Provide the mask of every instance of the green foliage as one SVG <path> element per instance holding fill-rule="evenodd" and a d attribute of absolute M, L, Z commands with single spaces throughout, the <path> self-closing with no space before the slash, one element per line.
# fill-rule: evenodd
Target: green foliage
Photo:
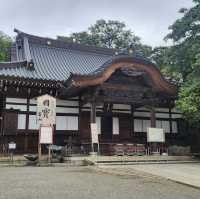
<path fill-rule="evenodd" d="M 10 37 L 6 35 L 2 32 L 0 30 L 0 61 L 8 61 L 9 59 L 9 52 L 11 45 L 12 40 L 11 39 Z"/>
<path fill-rule="evenodd" d="M 108 21 L 102 19 L 98 20 L 97 20 L 95 24 L 90 26 L 86 31 L 76 33 L 72 33 L 69 37 L 58 36 L 57 38 L 61 40 L 72 42 L 74 41 L 81 44 L 101 47 L 112 48 L 121 49 L 128 48 L 132 43 L 137 48 L 135 49 L 142 51 L 148 57 L 151 53 L 151 47 L 146 45 L 142 45 L 140 42 L 140 38 L 139 37 L 134 35 L 133 32 L 127 29 L 125 23 L 113 20 L 108 20 Z"/>
<path fill-rule="evenodd" d="M 173 41 L 174 45 L 170 47 L 158 47 L 154 49 L 151 58 L 156 62 L 160 69 L 165 75 L 170 77 L 178 82 L 180 87 L 178 97 L 176 104 L 177 108 L 181 110 L 184 114 L 185 118 L 189 121 L 191 125 L 200 127 L 200 0 L 193 0 L 195 4 L 191 9 L 182 8 L 179 12 L 184 16 L 174 22 L 169 28 L 170 32 L 165 38 Z"/>
<path fill-rule="evenodd" d="M 174 41 L 175 45 L 170 48 L 170 51 L 167 57 L 170 61 L 169 62 L 169 67 L 171 67 L 171 70 L 180 73 L 183 82 L 187 81 L 187 77 L 191 74 L 193 70 L 194 64 L 196 61 L 196 55 L 200 53 L 200 1 L 198 0 L 193 0 L 195 4 L 194 7 L 193 7 L 189 9 L 183 8 L 178 11 L 184 15 L 181 19 L 176 20 L 174 24 L 169 27 L 171 31 L 166 37 L 165 39 L 170 39 Z"/>
<path fill-rule="evenodd" d="M 200 26 L 200 0 L 193 0 L 193 1 L 195 4 L 195 6 L 189 9 L 184 8 L 180 9 L 180 11 L 179 12 L 184 14 L 182 18 L 175 21 L 175 23 L 168 28 L 172 31 L 166 36 L 166 39 L 173 39 L 173 41 L 177 42 L 181 42 L 188 38 L 194 38 L 194 39 L 199 36 Z"/>
<path fill-rule="evenodd" d="M 195 57 L 195 61 L 192 65 L 193 71 L 188 75 L 187 80 L 182 86 L 179 93 L 179 98 L 176 103 L 177 107 L 182 111 L 187 119 L 193 126 L 200 127 L 200 53 L 197 53 Z"/>
<path fill-rule="evenodd" d="M 157 47 L 153 49 L 151 56 L 152 59 L 156 62 L 157 66 L 163 75 L 166 76 L 171 79 L 176 80 L 176 82 L 181 82 L 182 80 L 182 76 L 179 70 L 177 70 L 176 66 L 173 66 L 172 68 L 173 61 L 172 63 L 172 58 L 171 58 L 173 55 L 171 47 Z"/>
<path fill-rule="evenodd" d="M 97 42 L 97 45 L 102 47 L 113 48 L 125 48 L 131 44 L 133 43 L 135 44 L 139 44 L 140 38 L 134 35 L 131 31 L 126 29 L 126 25 L 122 22 L 111 20 L 106 21 L 102 19 L 95 22 L 97 23 L 93 25 L 88 28 L 90 34 L 94 36 Z"/>
<path fill-rule="evenodd" d="M 183 42 L 179 44 L 173 46 L 169 49 L 167 53 L 167 57 L 165 58 L 165 62 L 167 62 L 167 66 L 169 67 L 169 71 L 177 75 L 177 78 L 174 79 L 179 79 L 179 82 L 183 82 L 187 81 L 187 77 L 193 72 L 193 66 L 196 61 L 196 56 L 200 51 L 200 40 L 198 39 L 188 39 Z"/>
<path fill-rule="evenodd" d="M 196 78 L 192 79 L 183 85 L 180 90 L 179 95 L 179 99 L 176 103 L 177 108 L 179 108 L 183 113 L 185 117 L 190 123 L 193 126 L 200 127 L 200 77 L 198 78 Z"/>
<path fill-rule="evenodd" d="M 90 45 L 97 46 L 98 44 L 96 38 L 92 35 L 87 32 L 88 31 L 82 31 L 84 32 L 72 33 L 69 37 L 63 36 L 57 36 L 57 39 L 60 40 L 68 42 L 74 42 L 85 45 Z"/>

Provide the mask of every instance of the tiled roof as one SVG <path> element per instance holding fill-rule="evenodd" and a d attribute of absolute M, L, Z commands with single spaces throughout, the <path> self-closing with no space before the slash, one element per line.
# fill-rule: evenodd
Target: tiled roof
<path fill-rule="evenodd" d="M 27 34 L 22 32 L 18 30 L 14 30 L 18 33 L 16 40 L 13 44 L 11 50 L 11 62 L 7 63 L 0 63 L 0 77 L 11 77 L 40 80 L 60 81 L 64 81 L 69 78 L 71 73 L 79 75 L 95 75 L 99 74 L 105 70 L 108 64 L 116 61 L 121 58 L 128 55 L 124 52 L 118 53 L 116 49 L 101 48 L 92 46 L 83 45 L 75 43 L 70 43 L 58 40 L 48 38 L 44 38 Z M 154 65 L 150 60 L 140 55 L 140 54 L 135 53 L 128 57 L 134 60 L 135 63 L 140 63 L 149 65 Z"/>
<path fill-rule="evenodd" d="M 36 79 L 60 81 L 66 80 L 70 75 L 70 73 L 87 74 L 96 70 L 107 61 L 108 61 L 113 54 L 114 54 L 114 50 L 85 46 L 78 44 L 71 44 L 51 39 L 38 37 L 30 35 L 23 33 L 19 33 L 16 40 L 15 44 L 12 49 L 12 61 L 16 61 L 20 62 L 16 64 L 16 67 L 12 64 L 13 67 L 6 67 L 10 63 L 4 64 L 0 64 L 0 76 L 6 76 L 21 77 L 31 79 Z M 26 67 L 19 61 L 26 60 L 24 47 L 24 43 L 23 39 L 24 37 L 28 38 L 30 54 L 33 62 L 34 63 L 34 67 L 30 69 Z"/>

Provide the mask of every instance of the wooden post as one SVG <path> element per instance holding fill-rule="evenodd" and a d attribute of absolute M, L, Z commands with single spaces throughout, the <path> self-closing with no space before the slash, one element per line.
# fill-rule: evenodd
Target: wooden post
<path fill-rule="evenodd" d="M 38 143 L 38 157 L 39 163 L 41 161 L 41 157 L 42 153 L 41 145 L 42 144 Z"/>
<path fill-rule="evenodd" d="M 156 116 L 154 107 L 151 107 L 150 110 L 150 115 L 151 127 L 154 128 L 156 127 Z M 158 147 L 157 143 L 152 143 L 153 152 L 157 152 L 157 147 Z M 150 147 L 151 149 L 151 144 Z"/>
<path fill-rule="evenodd" d="M 81 123 L 81 119 L 82 105 L 81 98 L 79 95 L 79 105 L 78 103 L 79 107 L 79 111 L 78 124 L 78 128 L 79 136 L 80 138 L 81 128 L 80 130 Z"/>
<path fill-rule="evenodd" d="M 170 135 L 172 132 L 172 115 L 171 106 L 169 109 L 169 117 L 170 131 Z"/>
<path fill-rule="evenodd" d="M 39 130 L 38 143 L 38 160 L 40 164 L 42 153 L 42 148 L 40 142 L 41 130 L 41 126 L 40 124 Z"/>
<path fill-rule="evenodd" d="M 0 127 L 0 133 L 1 137 L 0 138 L 2 140 L 0 140 L 2 144 L 2 152 L 4 156 L 6 152 L 5 147 L 6 142 L 5 142 L 4 127 L 4 117 L 5 113 L 6 101 L 6 95 L 2 94 L 2 107 L 1 112 L 0 116 L 1 114 Z"/>
<path fill-rule="evenodd" d="M 156 118 L 155 109 L 152 107 L 150 110 L 150 114 L 151 126 L 152 128 L 156 127 Z"/>
<path fill-rule="evenodd" d="M 131 136 L 130 134 L 131 138 L 133 134 L 134 136 L 134 107 L 135 106 L 131 105 Z"/>
<path fill-rule="evenodd" d="M 30 102 L 30 98 L 28 93 L 27 102 L 27 107 L 26 118 L 25 133 L 25 134 L 24 149 L 27 154 L 28 151 L 28 136 L 29 122 L 29 116 Z"/>
<path fill-rule="evenodd" d="M 97 103 L 93 102 L 91 104 L 91 123 L 96 123 L 96 104 Z"/>
<path fill-rule="evenodd" d="M 52 162 L 51 161 L 51 145 L 49 143 L 48 152 L 48 163 Z"/>
<path fill-rule="evenodd" d="M 92 101 L 91 103 L 91 107 L 90 122 L 92 123 L 96 123 L 96 105 L 95 101 Z M 94 147 L 92 141 L 92 130 L 91 133 L 91 147 L 93 153 L 94 151 Z"/>

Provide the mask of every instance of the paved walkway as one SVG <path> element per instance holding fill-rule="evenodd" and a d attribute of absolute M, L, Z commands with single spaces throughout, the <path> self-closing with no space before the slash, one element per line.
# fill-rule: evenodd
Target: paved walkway
<path fill-rule="evenodd" d="M 5 167 L 0 169 L 0 199 L 74 199 L 200 199 L 200 190 L 166 180 L 162 178 L 160 179 L 141 175 L 138 171 L 135 175 L 129 176 L 111 175 L 92 169 L 95 167 Z"/>
<path fill-rule="evenodd" d="M 163 177 L 174 181 L 192 186 L 200 188 L 200 163 L 194 163 L 196 164 L 189 163 L 187 164 L 157 164 L 139 165 L 135 165 L 107 166 L 101 166 L 102 169 L 108 169 L 117 171 L 122 172 L 130 173 L 135 170 L 136 171 L 138 171 L 161 177 Z"/>

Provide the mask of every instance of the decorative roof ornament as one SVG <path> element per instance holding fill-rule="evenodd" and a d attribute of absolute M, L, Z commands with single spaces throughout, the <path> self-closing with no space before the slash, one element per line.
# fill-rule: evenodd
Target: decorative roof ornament
<path fill-rule="evenodd" d="M 136 44 L 133 43 L 129 45 L 128 48 L 125 48 L 120 51 L 116 54 L 114 55 L 125 55 L 139 57 L 144 57 L 144 55 L 141 50 L 138 50 Z"/>

